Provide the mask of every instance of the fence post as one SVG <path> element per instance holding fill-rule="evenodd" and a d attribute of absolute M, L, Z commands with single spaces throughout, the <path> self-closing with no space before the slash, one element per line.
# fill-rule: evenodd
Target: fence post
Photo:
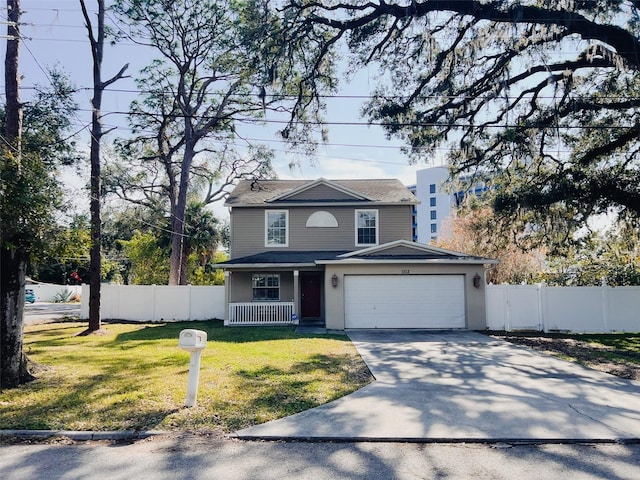
<path fill-rule="evenodd" d="M 611 333 L 609 326 L 609 289 L 612 288 L 608 286 L 605 279 L 603 279 L 601 287 L 602 303 L 602 309 L 603 331 L 605 333 Z"/>
<path fill-rule="evenodd" d="M 120 319 L 122 318 L 121 313 L 121 302 L 122 302 L 121 298 L 121 294 L 123 290 L 124 285 L 118 285 L 118 286 L 115 290 L 116 294 L 115 292 L 116 299 L 115 303 L 117 311 L 115 313 L 111 312 L 112 313 L 111 317 L 114 318 Z M 102 310 L 102 302 L 101 300 L 101 312 Z"/>
<path fill-rule="evenodd" d="M 157 311 L 156 304 L 156 286 L 154 283 L 152 286 L 152 318 L 154 322 L 157 321 L 156 316 L 156 309 Z"/>
<path fill-rule="evenodd" d="M 501 284 L 501 291 L 504 307 L 504 329 L 508 332 L 512 331 L 511 324 L 511 319 L 510 292 L 509 285 Z"/>
<path fill-rule="evenodd" d="M 537 284 L 538 302 L 538 322 L 540 331 L 546 333 L 547 329 L 545 323 L 546 318 L 545 314 L 546 302 L 546 286 L 545 282 L 541 282 Z"/>

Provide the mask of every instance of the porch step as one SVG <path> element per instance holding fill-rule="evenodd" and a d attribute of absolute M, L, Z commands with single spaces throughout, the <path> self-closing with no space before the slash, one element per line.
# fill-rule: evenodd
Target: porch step
<path fill-rule="evenodd" d="M 307 324 L 305 325 L 300 325 L 296 328 L 295 332 L 297 333 L 306 334 L 327 334 L 327 330 L 323 325 L 321 326 L 311 325 Z"/>

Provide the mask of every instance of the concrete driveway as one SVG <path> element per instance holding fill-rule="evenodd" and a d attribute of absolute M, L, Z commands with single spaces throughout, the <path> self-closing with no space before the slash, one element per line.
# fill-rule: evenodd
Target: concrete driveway
<path fill-rule="evenodd" d="M 330 403 L 286 418 L 235 432 L 237 437 L 249 439 L 382 440 L 391 441 L 527 441 L 544 442 L 567 441 L 631 441 L 640 439 L 640 383 L 626 380 L 592 370 L 473 332 L 451 332 L 364 330 L 347 332 L 377 381 L 354 393 Z"/>

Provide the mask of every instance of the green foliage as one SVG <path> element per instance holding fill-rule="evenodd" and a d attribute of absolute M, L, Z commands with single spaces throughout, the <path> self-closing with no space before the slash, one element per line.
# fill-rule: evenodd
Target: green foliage
<path fill-rule="evenodd" d="M 211 265 L 228 260 L 229 257 L 227 253 L 223 252 L 216 252 L 210 262 L 203 265 L 199 263 L 197 255 L 192 255 L 189 259 L 189 283 L 195 285 L 224 285 L 225 279 L 223 269 L 214 269 Z"/>
<path fill-rule="evenodd" d="M 167 250 L 159 246 L 158 240 L 153 234 L 136 231 L 130 240 L 122 240 L 123 249 L 128 258 L 131 265 L 129 272 L 129 282 L 133 284 L 149 285 L 154 284 L 162 285 L 167 284 L 169 276 L 169 261 Z"/>
<path fill-rule="evenodd" d="M 54 224 L 54 213 L 61 206 L 62 194 L 56 178 L 54 167 L 50 163 L 34 153 L 25 151 L 19 159 L 12 151 L 6 148 L 2 149 L 0 165 L 0 216 L 1 240 L 4 246 L 32 251 L 43 247 L 47 232 Z"/>
<path fill-rule="evenodd" d="M 631 227 L 626 226 L 617 230 L 611 230 L 601 235 L 597 235 L 584 241 L 580 249 L 574 248 L 568 251 L 568 255 L 554 258 L 550 263 L 550 271 L 541 275 L 539 280 L 544 281 L 551 285 L 580 286 L 599 285 L 603 283 L 614 286 L 640 285 L 640 251 L 638 247 L 639 232 Z"/>
<path fill-rule="evenodd" d="M 157 212 L 141 207 L 127 206 L 121 209 L 111 209 L 105 219 L 103 246 L 107 258 L 111 258 L 111 277 L 104 276 L 117 283 L 152 284 L 167 284 L 171 224 Z M 196 285 L 224 284 L 223 273 L 209 266 L 226 259 L 225 254 L 218 250 L 221 245 L 228 246 L 228 226 L 220 222 L 202 203 L 194 202 L 189 204 L 185 228 L 184 247 L 187 254 L 187 273 L 188 283 Z"/>
<path fill-rule="evenodd" d="M 145 96 L 131 104 L 129 119 L 135 137 L 121 142 L 119 150 L 123 160 L 105 169 L 105 190 L 124 199 L 162 212 L 173 221 L 170 229 L 172 240 L 170 282 L 185 282 L 184 266 L 191 252 L 182 250 L 180 236 L 187 235 L 182 229 L 187 212 L 187 202 L 197 197 L 203 204 L 210 204 L 224 199 L 236 181 L 242 178 L 267 178 L 273 175 L 271 164 L 272 153 L 264 145 L 240 150 L 234 147 L 240 124 L 246 121 L 262 121 L 269 110 L 280 116 L 286 99 L 281 94 L 285 84 L 273 64 L 278 55 L 271 49 L 276 21 L 264 0 L 188 0 L 173 2 L 159 0 L 116 1 L 111 6 L 128 30 L 126 37 L 153 47 L 158 57 L 141 71 L 136 83 Z"/>
<path fill-rule="evenodd" d="M 36 254 L 44 249 L 49 239 L 48 234 L 55 229 L 55 213 L 63 208 L 62 191 L 58 182 L 59 164 L 70 162 L 73 157 L 74 146 L 72 141 L 65 139 L 65 135 L 70 125 L 70 118 L 76 106 L 70 98 L 73 91 L 65 77 L 57 71 L 50 72 L 52 83 L 51 91 L 38 88 L 34 100 L 24 104 L 24 127 L 21 155 L 5 144 L 0 152 L 0 240 L 4 246 L 21 249 Z M 0 123 L 4 129 L 4 108 L 0 112 Z"/>

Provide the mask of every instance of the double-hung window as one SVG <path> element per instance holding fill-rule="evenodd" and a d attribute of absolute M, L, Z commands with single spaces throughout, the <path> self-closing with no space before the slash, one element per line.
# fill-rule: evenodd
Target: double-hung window
<path fill-rule="evenodd" d="M 356 246 L 377 245 L 379 236 L 378 223 L 378 210 L 355 210 L 356 234 Z"/>
<path fill-rule="evenodd" d="M 265 213 L 265 247 L 287 247 L 289 239 L 288 220 L 288 210 L 267 210 Z"/>
<path fill-rule="evenodd" d="M 252 295 L 253 301 L 279 301 L 280 295 L 279 274 L 254 274 L 252 277 Z"/>

